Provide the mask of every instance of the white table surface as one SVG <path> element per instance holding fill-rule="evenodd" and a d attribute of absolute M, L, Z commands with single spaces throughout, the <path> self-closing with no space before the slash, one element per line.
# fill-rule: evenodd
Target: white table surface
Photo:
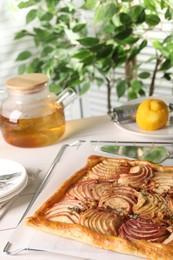
<path fill-rule="evenodd" d="M 85 140 L 89 139 L 94 140 L 129 141 L 135 142 L 140 141 L 157 141 L 150 138 L 138 136 L 134 134 L 130 134 L 120 130 L 111 122 L 109 117 L 107 115 L 70 121 L 67 122 L 66 132 L 63 139 L 58 143 L 50 146 L 39 148 L 20 148 L 12 146 L 6 143 L 0 135 L 0 158 L 15 160 L 22 164 L 26 168 L 30 167 L 43 169 L 44 174 L 46 172 L 51 164 L 57 153 L 64 143 L 71 143 L 77 140 L 83 139 Z M 24 258 L 25 260 L 46 259 L 52 260 L 56 259 L 67 260 L 80 259 L 75 257 L 55 254 L 51 253 L 43 252 L 38 252 L 30 251 L 26 253 L 22 253 L 18 255 L 13 256 L 8 256 L 3 253 L 3 249 L 12 233 L 14 232 L 14 229 L 9 229 L 0 231 L 0 260 L 10 259 L 10 257 L 15 260 L 19 260 Z"/>

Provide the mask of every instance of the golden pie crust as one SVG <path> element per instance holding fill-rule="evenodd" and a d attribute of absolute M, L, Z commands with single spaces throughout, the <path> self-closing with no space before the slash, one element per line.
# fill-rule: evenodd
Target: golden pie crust
<path fill-rule="evenodd" d="M 128 254 L 153 260 L 170 260 L 173 256 L 173 166 L 164 166 L 152 163 L 148 161 L 123 159 L 121 158 L 110 158 L 101 156 L 91 155 L 88 159 L 86 164 L 83 168 L 76 172 L 60 186 L 56 192 L 30 217 L 25 220 L 27 224 L 37 229 L 60 236 L 80 241 L 89 245 L 126 254 Z"/>

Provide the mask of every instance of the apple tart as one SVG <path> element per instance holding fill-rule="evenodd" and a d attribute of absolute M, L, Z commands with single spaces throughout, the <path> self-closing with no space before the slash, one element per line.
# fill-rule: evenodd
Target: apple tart
<path fill-rule="evenodd" d="M 153 260 L 168 260 L 172 259 L 173 251 L 173 166 L 164 166 L 152 163 L 148 161 L 123 159 L 121 158 L 110 158 L 93 155 L 88 158 L 86 165 L 81 169 L 75 173 L 61 185 L 53 195 L 44 202 L 34 215 L 26 219 L 26 223 L 34 228 L 60 236 L 80 241 L 96 247 L 114 251 L 125 254 L 129 254 Z"/>

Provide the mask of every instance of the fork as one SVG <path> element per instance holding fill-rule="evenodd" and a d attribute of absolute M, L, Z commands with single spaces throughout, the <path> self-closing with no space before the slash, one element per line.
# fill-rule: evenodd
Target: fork
<path fill-rule="evenodd" d="M 13 182 L 11 182 L 21 175 L 21 172 L 15 172 L 15 173 L 3 175 L 0 175 L 0 189 L 3 189 L 8 186 L 13 184 Z"/>
<path fill-rule="evenodd" d="M 0 175 L 0 183 L 3 182 L 4 182 L 15 179 L 16 178 L 21 175 L 21 172 L 16 172 L 14 173 L 7 174 L 3 175 Z"/>
<path fill-rule="evenodd" d="M 8 187 L 9 187 L 9 186 L 14 184 L 14 183 L 10 181 L 8 182 L 0 182 L 0 189 L 2 190 Z"/>

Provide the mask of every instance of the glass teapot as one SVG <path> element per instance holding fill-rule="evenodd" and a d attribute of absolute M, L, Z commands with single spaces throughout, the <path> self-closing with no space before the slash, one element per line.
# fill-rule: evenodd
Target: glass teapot
<path fill-rule="evenodd" d="M 46 75 L 37 73 L 32 73 L 13 77 L 6 82 L 6 86 L 8 91 L 8 96 L 3 102 L 1 108 L 1 129 L 4 139 L 10 144 L 21 147 L 39 147 L 49 145 L 57 142 L 63 135 L 65 131 L 65 125 L 66 125 L 64 112 L 64 108 L 74 100 L 77 96 L 73 89 L 67 88 L 58 96 L 49 92 L 48 83 L 48 78 Z"/>

